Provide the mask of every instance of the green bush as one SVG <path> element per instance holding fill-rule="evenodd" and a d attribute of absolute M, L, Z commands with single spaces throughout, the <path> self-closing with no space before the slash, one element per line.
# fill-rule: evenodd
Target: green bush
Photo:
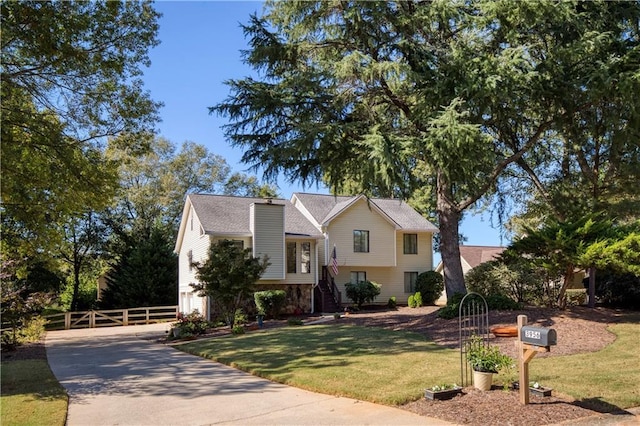
<path fill-rule="evenodd" d="M 444 290 L 444 281 L 442 275 L 434 271 L 428 271 L 418 275 L 415 285 L 416 291 L 420 293 L 423 304 L 428 305 L 434 305 Z"/>
<path fill-rule="evenodd" d="M 286 298 L 286 294 L 284 290 L 269 290 L 265 291 L 254 292 L 254 299 L 258 312 L 262 312 L 269 317 L 276 319 L 279 317 L 281 311 L 285 304 Z"/>
<path fill-rule="evenodd" d="M 461 301 L 465 294 L 461 293 L 455 293 L 451 298 L 447 300 L 447 305 L 438 311 L 438 317 L 445 319 L 451 319 L 459 317 L 459 306 Z"/>
<path fill-rule="evenodd" d="M 493 310 L 517 310 L 522 308 L 522 305 L 509 297 L 505 295 L 501 294 L 494 294 L 486 297 L 485 299 L 487 303 L 488 309 Z"/>
<path fill-rule="evenodd" d="M 240 325 L 237 325 L 232 328 L 232 334 L 236 335 L 240 335 L 245 334 L 245 331 L 244 326 Z"/>
<path fill-rule="evenodd" d="M 422 307 L 423 305 L 423 301 L 422 296 L 420 292 L 416 292 L 414 295 L 414 300 L 417 308 L 418 307 Z"/>
<path fill-rule="evenodd" d="M 365 303 L 371 302 L 381 293 L 381 285 L 375 282 L 370 281 L 361 281 L 357 283 L 349 283 L 345 284 L 346 293 L 347 297 L 353 301 L 359 309 Z"/>
<path fill-rule="evenodd" d="M 289 318 L 287 321 L 288 325 L 291 326 L 301 326 L 304 324 L 302 319 L 298 318 Z"/>
<path fill-rule="evenodd" d="M 408 307 L 412 308 L 416 308 L 416 304 L 415 297 L 412 293 L 408 298 Z"/>
<path fill-rule="evenodd" d="M 28 320 L 25 326 L 21 328 L 18 332 L 18 343 L 36 342 L 43 338 L 46 332 L 45 327 L 48 321 L 44 318 L 40 316 L 35 316 Z"/>
<path fill-rule="evenodd" d="M 179 313 L 178 321 L 172 324 L 172 328 L 170 333 L 169 338 L 183 338 L 197 335 L 204 334 L 209 327 L 210 329 L 210 324 L 197 310 L 195 310 L 188 314 Z M 174 329 L 177 330 L 176 335 L 174 335 Z"/>
<path fill-rule="evenodd" d="M 390 309 L 396 309 L 397 307 L 397 303 L 396 298 L 397 297 L 393 296 L 388 299 L 387 307 Z"/>
<path fill-rule="evenodd" d="M 587 298 L 587 292 L 583 289 L 568 289 L 566 292 L 567 306 L 578 306 L 586 304 Z"/>
<path fill-rule="evenodd" d="M 629 273 L 621 273 L 611 270 L 604 269 L 597 272 L 595 277 L 596 281 L 596 296 L 605 306 L 624 308 L 637 310 L 640 309 L 640 277 Z"/>

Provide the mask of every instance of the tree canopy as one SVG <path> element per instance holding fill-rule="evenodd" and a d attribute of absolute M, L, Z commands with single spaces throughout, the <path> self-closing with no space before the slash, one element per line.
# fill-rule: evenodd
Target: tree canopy
<path fill-rule="evenodd" d="M 212 302 L 218 309 L 229 326 L 233 328 L 236 311 L 252 298 L 256 283 L 269 265 L 267 257 L 262 259 L 251 257 L 251 248 L 243 249 L 230 240 L 221 240 L 210 245 L 207 260 L 201 264 L 195 264 L 196 276 L 199 282 L 190 285 L 201 296 L 210 297 Z"/>
<path fill-rule="evenodd" d="M 107 138 L 125 131 L 132 133 L 153 130 L 159 104 L 151 100 L 141 83 L 142 66 L 149 66 L 148 49 L 157 44 L 158 15 L 148 2 L 93 1 L 89 2 L 54 1 L 18 1 L 2 3 L 1 25 L 2 135 L 2 169 L 1 198 L 3 213 L 3 226 L 15 240 L 36 242 L 41 247 L 23 248 L 33 254 L 50 240 L 54 246 L 62 237 L 56 224 L 75 214 L 82 214 L 88 209 L 100 210 L 110 202 L 117 186 L 117 174 L 112 163 L 104 160 L 102 147 Z M 145 141 L 139 137 L 131 142 Z M 140 145 L 130 148 L 145 149 Z"/>
<path fill-rule="evenodd" d="M 630 66 L 637 55 L 639 7 L 637 3 L 585 2 L 398 2 L 269 2 L 262 17 L 253 16 L 244 28 L 251 48 L 244 52 L 244 61 L 259 72 L 259 77 L 229 81 L 231 96 L 210 110 L 229 117 L 226 133 L 233 145 L 247 149 L 242 160 L 274 179 L 281 171 L 289 180 L 325 181 L 338 193 L 347 184 L 351 190 L 408 198 L 418 190 L 432 198 L 438 215 L 447 295 L 465 291 L 459 255 L 458 225 L 462 212 L 501 189 L 499 178 L 518 169 L 526 172 L 542 162 L 540 148 L 554 135 L 561 134 L 568 140 L 571 117 L 588 117 L 596 103 L 604 108 L 625 108 L 623 98 L 607 98 L 606 81 L 625 80 L 624 87 L 634 87 Z M 607 80 L 598 66 L 592 66 L 595 52 L 604 65 Z M 566 98 L 577 101 L 568 111 Z M 560 154 L 553 148 L 548 153 L 556 159 Z"/>

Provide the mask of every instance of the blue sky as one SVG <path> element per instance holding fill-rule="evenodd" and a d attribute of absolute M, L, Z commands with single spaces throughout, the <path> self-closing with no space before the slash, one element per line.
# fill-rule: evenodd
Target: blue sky
<path fill-rule="evenodd" d="M 224 100 L 229 92 L 224 82 L 229 79 L 239 79 L 253 74 L 252 70 L 242 63 L 240 51 L 248 48 L 240 24 L 246 24 L 251 13 L 260 13 L 263 3 L 250 1 L 157 1 L 154 7 L 164 15 L 160 20 L 159 39 L 162 43 L 150 51 L 151 67 L 145 70 L 145 86 L 153 98 L 164 103 L 160 113 L 162 120 L 158 127 L 160 135 L 178 145 L 187 140 L 204 145 L 211 152 L 223 156 L 233 170 L 245 172 L 248 166 L 239 162 L 243 151 L 231 147 L 225 139 L 221 127 L 225 122 L 225 118 L 208 114 L 208 108 Z M 499 231 L 490 227 L 488 216 L 474 216 L 467 214 L 460 231 L 468 238 L 466 245 L 501 245 Z M 303 191 L 318 193 L 327 193 L 326 188 L 313 186 L 306 188 L 280 180 L 278 184 L 281 196 L 289 198 L 292 192 Z"/>

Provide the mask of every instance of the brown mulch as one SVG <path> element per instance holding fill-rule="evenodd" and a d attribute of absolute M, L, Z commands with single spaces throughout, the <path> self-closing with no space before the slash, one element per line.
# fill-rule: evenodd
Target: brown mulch
<path fill-rule="evenodd" d="M 37 341 L 39 342 L 28 343 L 17 346 L 14 350 L 7 350 L 4 348 L 0 351 L 2 363 L 3 362 L 21 360 L 34 360 L 38 359 L 43 360 L 47 360 L 44 340 Z"/>
<path fill-rule="evenodd" d="M 549 397 L 530 396 L 530 405 L 520 405 L 518 392 L 495 387 L 491 391 L 483 392 L 467 386 L 461 395 L 446 401 L 431 401 L 424 398 L 400 407 L 423 416 L 433 417 L 459 424 L 505 425 L 522 426 L 551 424 L 590 416 L 605 412 L 618 411 L 617 407 L 589 406 L 564 395 L 556 395 Z M 601 308 L 574 307 L 566 310 L 532 308 L 521 311 L 490 311 L 489 316 L 490 327 L 501 325 L 516 325 L 518 315 L 527 315 L 529 325 L 549 327 L 556 329 L 559 344 L 552 347 L 551 352 L 536 356 L 556 356 L 598 351 L 614 341 L 616 336 L 607 330 L 607 326 L 621 321 L 625 313 L 621 311 Z M 414 309 L 402 307 L 395 311 L 376 311 L 348 314 L 343 321 L 363 326 L 378 327 L 394 330 L 406 330 L 421 333 L 440 345 L 458 349 L 459 329 L 458 319 L 446 320 L 437 317 L 437 307 L 430 306 Z M 512 357 L 516 357 L 515 338 L 497 338 L 491 335 L 490 342 Z"/>

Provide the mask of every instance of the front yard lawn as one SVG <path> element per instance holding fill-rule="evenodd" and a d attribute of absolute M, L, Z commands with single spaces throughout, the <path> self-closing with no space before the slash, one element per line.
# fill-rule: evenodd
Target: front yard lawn
<path fill-rule="evenodd" d="M 459 381 L 459 351 L 438 346 L 417 333 L 344 325 L 317 325 L 300 327 L 286 327 L 232 337 L 200 340 L 177 346 L 182 350 L 214 360 L 274 381 L 313 391 L 391 405 L 397 405 L 421 398 L 427 386 L 445 382 Z"/>
<path fill-rule="evenodd" d="M 460 382 L 460 357 L 458 349 L 449 349 L 439 346 L 417 333 L 347 325 L 318 325 L 312 326 L 279 328 L 233 337 L 200 340 L 177 346 L 181 350 L 217 361 L 274 381 L 325 394 L 336 395 L 390 405 L 400 405 L 423 397 L 425 388 L 438 384 Z M 614 325 L 610 329 L 618 336 L 615 342 L 599 352 L 534 359 L 530 364 L 531 378 L 553 388 L 557 392 L 596 405 L 624 408 L 640 406 L 640 342 L 639 336 L 640 326 L 636 321 Z"/>
<path fill-rule="evenodd" d="M 66 421 L 68 395 L 57 381 L 50 369 L 46 360 L 17 360 L 15 361 L 2 362 L 1 387 L 1 393 L 0 402 L 2 407 L 1 420 L 1 425 L 64 425 Z"/>

